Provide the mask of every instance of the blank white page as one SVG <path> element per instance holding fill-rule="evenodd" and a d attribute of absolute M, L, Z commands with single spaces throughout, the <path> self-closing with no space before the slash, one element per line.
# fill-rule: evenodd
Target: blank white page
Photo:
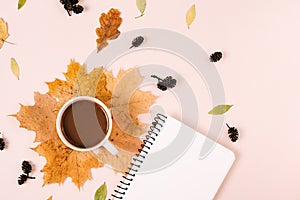
<path fill-rule="evenodd" d="M 235 158 L 233 152 L 222 146 L 217 144 L 213 151 L 203 160 L 199 160 L 200 151 L 206 137 L 203 135 L 184 125 L 186 129 L 190 133 L 195 134 L 195 138 L 190 147 L 175 163 L 167 167 L 152 173 L 137 173 L 127 191 L 123 199 L 128 200 L 153 200 L 157 199 L 176 200 L 181 200 L 185 199 L 192 200 L 209 200 L 213 199 L 220 186 L 233 163 Z M 158 151 L 162 147 L 166 147 L 166 142 L 169 143 L 168 138 L 174 138 L 174 134 L 178 134 L 178 130 L 182 123 L 169 116 L 157 140 L 153 146 L 152 151 Z M 144 163 L 144 165 L 147 161 L 147 156 Z M 143 169 L 143 164 L 141 170 Z"/>

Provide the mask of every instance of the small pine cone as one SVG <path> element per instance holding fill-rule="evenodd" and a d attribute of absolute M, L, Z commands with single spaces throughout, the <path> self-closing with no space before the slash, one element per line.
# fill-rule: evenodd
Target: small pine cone
<path fill-rule="evenodd" d="M 144 37 L 140 36 L 136 37 L 132 42 L 132 46 L 129 48 L 138 47 L 144 42 Z"/>
<path fill-rule="evenodd" d="M 234 127 L 230 127 L 228 126 L 230 125 L 226 124 L 227 125 L 229 129 L 228 130 L 229 138 L 230 138 L 232 142 L 236 142 L 238 140 L 239 136 L 238 130 Z"/>
<path fill-rule="evenodd" d="M 164 84 L 165 85 L 170 88 L 171 88 L 175 87 L 177 82 L 176 79 L 173 79 L 172 76 L 168 76 L 163 80 Z"/>
<path fill-rule="evenodd" d="M 70 0 L 60 0 L 60 3 L 64 5 L 65 4 Z"/>
<path fill-rule="evenodd" d="M 79 14 L 83 12 L 84 8 L 80 5 L 77 5 L 73 6 L 73 11 L 75 14 Z"/>
<path fill-rule="evenodd" d="M 79 0 L 68 0 L 70 1 L 72 5 L 78 4 L 79 2 Z"/>
<path fill-rule="evenodd" d="M 211 62 L 215 62 L 219 61 L 222 57 L 222 52 L 214 52 L 214 53 L 210 55 L 210 60 Z"/>
<path fill-rule="evenodd" d="M 32 168 L 31 164 L 27 161 L 23 161 L 22 164 L 22 169 L 25 174 L 27 174 L 28 177 L 29 173 L 31 173 L 32 169 Z"/>
<path fill-rule="evenodd" d="M 160 83 L 157 83 L 157 88 L 163 91 L 166 91 L 167 89 L 167 88 L 162 82 L 158 82 Z"/>
<path fill-rule="evenodd" d="M 4 150 L 5 146 L 5 142 L 3 138 L 0 138 L 0 149 L 1 151 Z"/>
<path fill-rule="evenodd" d="M 68 11 L 72 11 L 73 10 L 73 6 L 71 2 L 70 3 L 69 1 L 64 4 L 64 9 Z"/>
<path fill-rule="evenodd" d="M 23 174 L 19 176 L 18 179 L 18 184 L 20 185 L 24 184 L 27 180 L 27 175 Z"/>

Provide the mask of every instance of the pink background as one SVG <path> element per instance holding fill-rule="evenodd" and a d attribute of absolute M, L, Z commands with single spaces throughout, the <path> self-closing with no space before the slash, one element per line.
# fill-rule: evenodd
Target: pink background
<path fill-rule="evenodd" d="M 33 104 L 33 91 L 47 92 L 45 81 L 52 81 L 55 77 L 62 78 L 61 72 L 65 71 L 71 57 L 82 63 L 95 47 L 95 28 L 99 26 L 98 18 L 101 12 L 107 12 L 111 6 L 121 10 L 124 21 L 121 27 L 121 32 L 147 27 L 166 28 L 186 35 L 198 43 L 209 53 L 219 50 L 224 51 L 224 58 L 216 65 L 222 78 L 228 103 L 236 105 L 226 115 L 226 121 L 240 130 L 241 138 L 235 145 L 227 138 L 225 126 L 221 142 L 236 153 L 237 160 L 217 195 L 215 199 L 245 200 L 249 199 L 300 199 L 300 167 L 298 142 L 300 141 L 298 117 L 300 111 L 298 90 L 299 76 L 300 16 L 299 12 L 300 2 L 295 0 L 240 1 L 236 0 L 220 1 L 215 0 L 203 1 L 192 0 L 180 1 L 149 1 L 144 18 L 134 19 L 139 13 L 135 6 L 135 1 L 113 0 L 84 0 L 80 2 L 87 8 L 82 15 L 68 17 L 58 0 L 29 0 L 22 10 L 17 11 L 17 0 L 5 1 L 1 0 L 0 15 L 9 25 L 10 41 L 18 45 L 5 44 L 0 51 L 0 89 L 1 93 L 0 116 L 0 129 L 4 134 L 9 148 L 0 153 L 0 191 L 2 199 L 47 199 L 52 193 L 55 199 L 92 199 L 95 191 L 105 180 L 111 189 L 118 179 L 116 174 L 107 168 L 92 170 L 94 180 L 86 183 L 82 191 L 78 191 L 68 178 L 64 186 L 52 185 L 41 188 L 43 174 L 39 172 L 46 160 L 29 149 L 33 144 L 34 134 L 18 127 L 18 121 L 6 115 L 18 112 L 19 104 Z M 31 181 L 21 187 L 17 185 L 17 178 L 21 172 L 20 166 L 23 159 L 31 160 L 35 164 L 33 176 L 37 176 L 37 180 Z M 211 107 L 208 96 L 200 91 L 199 96 L 202 100 L 199 110 L 203 119 L 197 129 L 205 133 L 209 124 L 209 118 L 206 113 Z M 185 11 L 196 2 L 197 18 L 188 30 L 185 23 Z M 21 76 L 19 81 L 11 74 L 9 64 L 10 57 L 15 57 L 21 67 Z M 170 57 L 166 59 L 162 53 L 157 59 L 164 58 L 162 62 L 174 63 Z M 132 57 L 131 62 L 135 65 L 140 65 Z"/>

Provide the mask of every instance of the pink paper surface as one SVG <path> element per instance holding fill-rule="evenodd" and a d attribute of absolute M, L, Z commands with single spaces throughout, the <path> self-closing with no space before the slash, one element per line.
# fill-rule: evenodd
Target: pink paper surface
<path fill-rule="evenodd" d="M 222 78 L 225 89 L 227 102 L 235 105 L 226 115 L 226 121 L 240 130 L 240 140 L 235 144 L 231 143 L 226 135 L 226 127 L 219 142 L 235 152 L 237 160 L 219 191 L 215 199 L 245 200 L 260 199 L 300 199 L 299 181 L 300 177 L 299 144 L 300 139 L 299 128 L 300 97 L 298 93 L 300 60 L 298 58 L 300 42 L 299 37 L 300 33 L 299 10 L 300 2 L 295 0 L 254 1 L 240 1 L 236 0 L 222 1 L 211 0 L 207 1 L 149 1 L 145 14 L 142 18 L 134 19 L 139 13 L 135 6 L 135 1 L 116 0 L 112 1 L 87 0 L 81 1 L 86 9 L 82 15 L 69 17 L 57 0 L 46 1 L 28 0 L 25 6 L 18 12 L 17 1 L 1 1 L 0 15 L 9 25 L 10 36 L 7 40 L 17 45 L 4 44 L 0 52 L 0 89 L 1 93 L 0 116 L 0 129 L 6 138 L 8 147 L 4 152 L 0 152 L 0 190 L 2 199 L 46 199 L 52 194 L 55 199 L 92 199 L 96 189 L 106 180 L 110 191 L 119 178 L 109 169 L 92 170 L 94 180 L 87 182 L 82 190 L 78 191 L 68 178 L 63 186 L 54 185 L 42 187 L 42 179 L 43 175 L 40 171 L 45 163 L 45 159 L 28 148 L 33 147 L 34 133 L 18 127 L 19 123 L 13 118 L 6 116 L 19 111 L 19 102 L 26 105 L 33 104 L 33 92 L 38 91 L 42 93 L 47 91 L 45 81 L 51 81 L 55 78 L 62 78 L 70 59 L 83 63 L 95 46 L 96 35 L 95 28 L 99 26 L 98 18 L 101 12 L 106 12 L 112 7 L 120 9 L 124 20 L 121 26 L 121 32 L 147 27 L 166 28 L 186 35 L 202 46 L 209 54 L 220 49 L 224 54 L 224 58 L 216 65 Z M 206 113 L 211 109 L 211 103 L 206 90 L 199 79 L 199 91 L 201 119 L 198 129 L 202 132 L 207 131 L 210 120 Z M 22 186 L 17 186 L 17 178 L 21 172 L 21 163 L 25 158 L 35 163 L 33 175 L 38 177 Z M 185 23 L 185 13 L 193 3 L 196 3 L 197 16 L 189 30 Z M 11 74 L 9 64 L 11 56 L 17 59 L 22 73 L 19 81 Z M 163 53 L 155 56 L 157 62 L 164 62 L 169 65 L 181 63 L 177 59 Z M 133 65 L 140 65 L 144 59 L 131 56 L 125 61 Z M 167 109 L 176 116 L 178 108 L 175 106 Z M 122 61 L 117 61 L 114 65 L 123 65 Z M 190 67 L 186 65 L 188 75 Z"/>

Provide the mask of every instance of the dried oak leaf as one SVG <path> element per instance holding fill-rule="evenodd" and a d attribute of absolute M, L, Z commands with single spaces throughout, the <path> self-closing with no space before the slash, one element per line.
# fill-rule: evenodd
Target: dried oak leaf
<path fill-rule="evenodd" d="M 97 44 L 97 48 L 99 52 L 100 51 L 108 45 L 107 40 L 111 40 L 115 39 L 120 35 L 120 31 L 118 29 L 120 26 L 122 22 L 122 18 L 120 16 L 121 14 L 119 10 L 112 8 L 111 8 L 107 14 L 103 13 L 101 15 L 99 19 L 100 25 L 101 25 L 100 28 L 96 28 L 96 33 L 98 37 L 97 41 L 96 39 Z"/>
<path fill-rule="evenodd" d="M 113 169 L 119 172 L 125 172 L 130 164 L 132 156 L 136 153 L 142 142 L 139 138 L 131 135 L 127 132 L 122 131 L 114 121 L 111 138 L 115 146 L 119 149 L 119 153 L 115 157 L 105 150 L 107 149 L 102 148 L 97 156 L 89 152 L 80 152 L 72 150 L 63 144 L 57 135 L 55 126 L 56 116 L 59 110 L 64 103 L 75 96 L 86 95 L 95 97 L 106 103 L 107 106 L 112 107 L 112 90 L 109 84 L 118 82 L 111 76 L 106 75 L 111 73 L 106 71 L 102 68 L 97 68 L 87 74 L 85 67 L 71 60 L 66 73 L 64 73 L 66 80 L 57 79 L 52 82 L 48 82 L 49 92 L 46 94 L 35 93 L 35 104 L 32 106 L 26 106 L 22 105 L 19 112 L 15 116 L 20 123 L 20 127 L 36 132 L 36 137 L 35 142 L 41 142 L 34 150 L 40 155 L 45 157 L 47 162 L 42 171 L 44 174 L 44 185 L 55 183 L 62 184 L 67 177 L 71 178 L 75 185 L 79 188 L 84 184 L 86 180 L 91 179 L 90 169 L 101 167 L 105 164 L 111 165 Z M 129 107 L 135 108 L 133 116 L 146 112 L 145 107 L 149 109 L 151 101 L 145 101 L 143 107 L 138 99 L 142 99 L 138 96 L 144 93 L 137 91 L 135 97 L 130 98 Z M 153 95 L 151 99 L 155 99 Z"/>

